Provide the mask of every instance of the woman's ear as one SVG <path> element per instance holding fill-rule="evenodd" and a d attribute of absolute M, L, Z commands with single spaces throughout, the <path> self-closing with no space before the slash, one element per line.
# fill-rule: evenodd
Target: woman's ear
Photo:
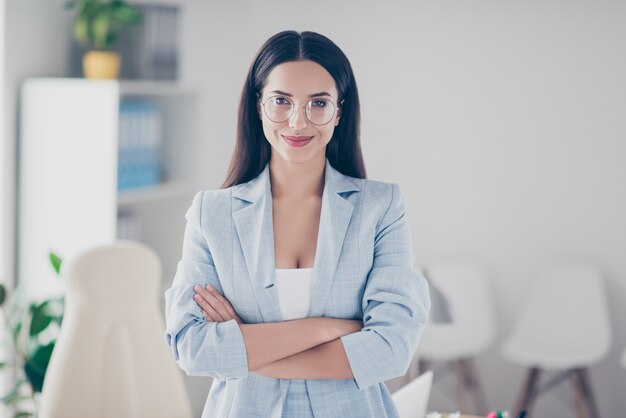
<path fill-rule="evenodd" d="M 340 105 L 337 110 L 337 116 L 335 126 L 338 126 L 341 116 L 342 110 L 342 106 L 345 100 L 342 100 L 340 103 Z"/>

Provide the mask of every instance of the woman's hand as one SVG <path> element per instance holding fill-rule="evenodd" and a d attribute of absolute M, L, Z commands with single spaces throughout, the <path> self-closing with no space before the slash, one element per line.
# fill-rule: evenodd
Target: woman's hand
<path fill-rule="evenodd" d="M 243 324 L 243 322 L 237 314 L 228 300 L 221 295 L 212 286 L 208 285 L 204 288 L 197 285 L 193 287 L 196 293 L 194 299 L 201 309 L 206 320 L 210 322 L 222 322 L 235 319 L 238 324 Z"/>

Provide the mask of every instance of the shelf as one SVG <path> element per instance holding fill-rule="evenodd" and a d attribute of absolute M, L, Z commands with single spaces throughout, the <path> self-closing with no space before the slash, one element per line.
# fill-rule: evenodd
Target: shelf
<path fill-rule="evenodd" d="M 180 82 L 163 80 L 119 80 L 120 94 L 124 96 L 166 96 L 187 95 L 194 94 L 193 89 L 187 86 L 183 86 Z"/>
<path fill-rule="evenodd" d="M 177 182 L 168 182 L 153 186 L 122 190 L 118 192 L 117 204 L 120 206 L 146 202 L 177 197 L 194 192 L 188 182 L 179 181 Z"/>

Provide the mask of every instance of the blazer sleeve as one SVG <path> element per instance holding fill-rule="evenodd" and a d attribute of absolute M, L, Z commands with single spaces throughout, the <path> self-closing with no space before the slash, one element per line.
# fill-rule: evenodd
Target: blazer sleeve
<path fill-rule="evenodd" d="M 375 237 L 373 265 L 369 273 L 362 301 L 364 326 L 361 331 L 343 336 L 341 338 L 357 386 L 361 391 L 372 385 L 406 374 L 425 326 L 431 303 L 426 278 L 412 270 L 413 256 L 410 227 L 407 220 L 405 200 L 397 184 L 392 183 L 390 203 L 377 228 Z"/>
<path fill-rule="evenodd" d="M 234 319 L 219 323 L 207 321 L 202 314 L 201 309 L 193 298 L 195 294 L 193 288 L 196 284 L 204 286 L 210 284 L 217 288 L 221 288 L 213 259 L 201 226 L 202 207 L 205 191 L 196 194 L 190 207 L 186 213 L 186 224 L 183 241 L 182 259 L 178 263 L 172 286 L 165 292 L 166 340 L 178 365 L 189 375 L 206 375 L 221 379 L 246 377 L 249 373 L 245 344 L 238 324 Z"/>

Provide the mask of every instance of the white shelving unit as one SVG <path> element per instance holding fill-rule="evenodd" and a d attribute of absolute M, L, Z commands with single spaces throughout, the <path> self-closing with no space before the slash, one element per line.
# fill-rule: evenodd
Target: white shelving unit
<path fill-rule="evenodd" d="M 164 288 L 170 284 L 181 252 L 184 227 L 184 212 L 189 206 L 194 193 L 192 168 L 189 163 L 193 157 L 196 98 L 192 90 L 171 82 L 143 82 L 73 78 L 34 78 L 24 81 L 21 91 L 21 122 L 19 176 L 19 237 L 18 280 L 35 284 L 38 292 L 50 293 L 58 282 L 47 258 L 48 251 L 53 251 L 66 258 L 92 246 L 111 242 L 118 237 L 118 213 L 131 214 L 139 221 L 141 234 L 137 239 L 155 249 L 163 262 Z M 118 142 L 120 103 L 125 100 L 148 100 L 158 103 L 163 113 L 163 156 L 164 182 L 155 186 L 117 191 Z"/>

